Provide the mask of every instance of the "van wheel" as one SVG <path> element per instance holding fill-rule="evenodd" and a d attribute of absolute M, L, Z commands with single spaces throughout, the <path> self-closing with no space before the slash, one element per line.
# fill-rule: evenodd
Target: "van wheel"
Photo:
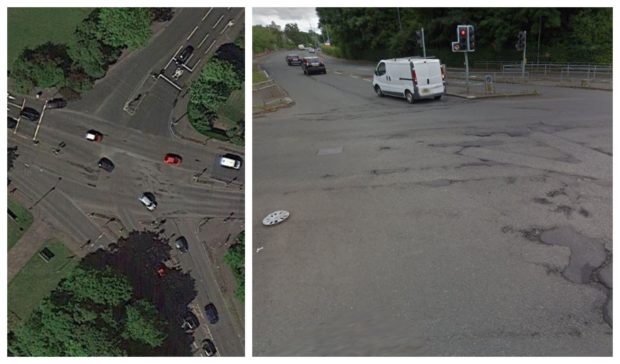
<path fill-rule="evenodd" d="M 378 85 L 376 85 L 374 89 L 375 89 L 376 94 L 380 97 L 383 97 L 384 95 L 382 91 Z"/>
<path fill-rule="evenodd" d="M 437 95 L 439 96 L 435 96 L 434 99 L 437 100 L 441 99 L 442 97 L 442 95 Z"/>
<path fill-rule="evenodd" d="M 414 97 L 412 93 L 408 90 L 406 90 L 405 93 L 406 99 L 408 103 L 413 104 L 414 102 Z"/>

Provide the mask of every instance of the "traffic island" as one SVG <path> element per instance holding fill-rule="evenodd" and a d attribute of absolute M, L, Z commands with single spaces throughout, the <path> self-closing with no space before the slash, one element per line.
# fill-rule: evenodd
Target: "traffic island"
<path fill-rule="evenodd" d="M 275 83 L 266 71 L 262 70 L 256 65 L 254 65 L 253 70 L 253 115 L 260 115 L 266 113 L 275 111 L 279 109 L 293 105 L 294 101 L 288 95 L 285 90 Z"/>

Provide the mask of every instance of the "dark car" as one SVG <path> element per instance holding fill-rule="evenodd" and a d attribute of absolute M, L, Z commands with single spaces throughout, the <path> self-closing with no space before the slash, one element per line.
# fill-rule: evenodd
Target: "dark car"
<path fill-rule="evenodd" d="M 28 107 L 24 107 L 21 112 L 20 115 L 32 121 L 36 121 L 40 118 L 40 113 L 36 110 L 34 108 Z"/>
<path fill-rule="evenodd" d="M 206 356 L 210 357 L 214 355 L 217 351 L 215 346 L 213 342 L 209 339 L 204 339 L 202 343 L 202 347 Z"/>
<path fill-rule="evenodd" d="M 175 240 L 175 245 L 177 249 L 184 253 L 188 251 L 188 243 L 185 237 L 183 235 Z"/>
<path fill-rule="evenodd" d="M 194 47 L 190 45 L 188 45 L 188 46 L 184 48 L 180 54 L 176 57 L 176 63 L 179 65 L 184 64 L 189 58 L 193 52 L 194 51 Z"/>
<path fill-rule="evenodd" d="M 214 324 L 218 322 L 219 318 L 217 310 L 213 303 L 210 303 L 205 306 L 205 312 L 207 317 L 210 324 Z"/>
<path fill-rule="evenodd" d="M 322 60 L 317 57 L 304 57 L 302 61 L 302 67 L 304 74 L 309 75 L 313 73 L 321 73 L 325 74 L 326 70 L 325 66 Z"/>
<path fill-rule="evenodd" d="M 199 325 L 199 321 L 195 314 L 191 311 L 187 311 L 183 316 L 181 322 L 181 327 L 187 332 L 191 332 L 195 330 Z"/>
<path fill-rule="evenodd" d="M 67 101 L 61 98 L 55 98 L 48 101 L 46 107 L 48 109 L 54 109 L 63 108 L 67 105 Z"/>
<path fill-rule="evenodd" d="M 113 163 L 110 159 L 104 157 L 100 159 L 98 163 L 99 168 L 100 168 L 108 172 L 112 172 L 114 168 L 115 167 Z"/>
<path fill-rule="evenodd" d="M 17 120 L 15 118 L 8 116 L 8 128 L 10 129 L 14 129 L 17 125 Z"/>
<path fill-rule="evenodd" d="M 300 65 L 302 62 L 300 57 L 296 54 L 290 54 L 286 56 L 286 61 L 289 66 L 294 65 Z"/>

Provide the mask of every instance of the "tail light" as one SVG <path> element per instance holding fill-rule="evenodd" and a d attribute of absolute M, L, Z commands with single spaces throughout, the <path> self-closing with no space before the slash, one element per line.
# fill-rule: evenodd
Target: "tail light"
<path fill-rule="evenodd" d="M 444 67 L 440 67 L 441 69 L 442 82 L 443 81 L 445 81 L 445 69 Z"/>
<path fill-rule="evenodd" d="M 417 78 L 415 70 L 412 70 L 411 73 L 412 79 L 415 87 L 416 84 L 417 86 Z"/>

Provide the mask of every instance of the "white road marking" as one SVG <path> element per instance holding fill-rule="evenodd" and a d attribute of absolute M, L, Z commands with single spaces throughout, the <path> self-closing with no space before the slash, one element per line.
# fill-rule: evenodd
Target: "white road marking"
<path fill-rule="evenodd" d="M 180 52 L 183 47 L 182 44 L 176 52 L 175 52 L 173 56 L 169 61 L 164 68 L 164 69 L 168 69 L 167 68 L 170 64 L 175 58 L 176 55 Z"/>
<path fill-rule="evenodd" d="M 14 130 L 14 134 L 16 134 L 20 123 L 21 117 L 21 109 L 22 111 L 25 105 L 26 100 L 24 97 L 20 111 L 20 115 L 18 117 L 16 126 Z"/>
<path fill-rule="evenodd" d="M 211 12 L 213 9 L 214 8 L 210 8 L 206 13 L 201 20 L 202 21 L 204 21 Z"/>
<path fill-rule="evenodd" d="M 265 247 L 260 246 L 262 247 L 257 248 L 256 253 L 258 253 Z"/>
<path fill-rule="evenodd" d="M 45 110 L 46 106 L 48 102 L 47 98 L 44 105 L 44 106 L 38 121 L 36 130 L 35 131 L 32 141 L 36 141 L 36 137 L 38 133 L 41 123 Z"/>
<path fill-rule="evenodd" d="M 166 75 L 160 74 L 159 77 L 163 78 L 165 80 L 176 88 L 180 91 L 182 91 L 182 88 L 180 87 L 172 81 L 165 76 Z"/>
<path fill-rule="evenodd" d="M 213 40 L 211 44 L 207 49 L 204 54 L 206 55 L 210 50 L 213 46 L 215 44 L 216 40 Z"/>
<path fill-rule="evenodd" d="M 222 19 L 223 19 L 224 15 L 223 16 L 222 14 L 216 23 L 212 28 L 214 29 L 218 26 Z"/>
<path fill-rule="evenodd" d="M 209 35 L 210 34 L 206 34 L 206 35 L 198 45 L 197 48 L 200 48 L 204 42 L 208 39 Z"/>
<path fill-rule="evenodd" d="M 337 71 L 333 71 L 334 74 L 342 75 L 342 73 Z"/>
<path fill-rule="evenodd" d="M 194 34 L 197 31 L 198 27 L 199 26 L 196 26 L 187 38 L 186 40 L 189 40 Z"/>

